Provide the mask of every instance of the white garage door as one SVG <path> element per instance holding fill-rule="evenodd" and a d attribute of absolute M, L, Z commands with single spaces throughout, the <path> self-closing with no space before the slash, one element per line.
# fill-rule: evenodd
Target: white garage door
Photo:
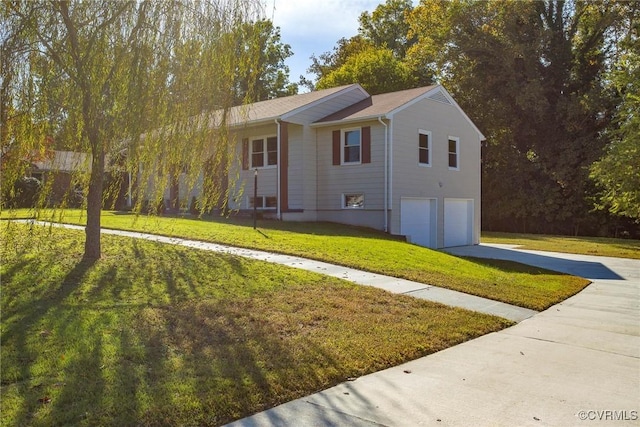
<path fill-rule="evenodd" d="M 448 247 L 469 245 L 473 244 L 473 217 L 474 213 L 473 204 L 473 200 L 469 199 L 444 199 L 444 246 Z"/>
<path fill-rule="evenodd" d="M 406 236 L 408 241 L 422 246 L 436 248 L 436 200 L 424 198 L 401 198 L 401 234 Z"/>

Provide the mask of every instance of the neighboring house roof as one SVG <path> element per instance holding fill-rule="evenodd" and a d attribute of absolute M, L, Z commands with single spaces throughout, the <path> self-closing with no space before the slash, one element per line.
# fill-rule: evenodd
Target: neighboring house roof
<path fill-rule="evenodd" d="M 38 170 L 49 171 L 71 172 L 82 171 L 88 171 L 91 167 L 91 159 L 87 153 L 67 151 L 62 151 L 54 150 L 53 155 L 45 159 L 33 162 L 33 164 Z"/>
<path fill-rule="evenodd" d="M 318 126 L 382 118 L 390 118 L 397 112 L 419 101 L 427 98 L 439 102 L 451 105 L 459 111 L 477 132 L 481 141 L 486 138 L 442 86 L 438 85 L 429 86 L 375 95 L 327 116 L 315 122 L 314 125 Z"/>

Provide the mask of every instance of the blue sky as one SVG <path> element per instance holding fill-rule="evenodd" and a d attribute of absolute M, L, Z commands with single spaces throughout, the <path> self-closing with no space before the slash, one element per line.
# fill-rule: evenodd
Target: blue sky
<path fill-rule="evenodd" d="M 281 28 L 281 42 L 291 45 L 294 55 L 285 62 L 290 68 L 290 82 L 297 82 L 301 73 L 311 79 L 312 75 L 307 75 L 306 70 L 312 61 L 308 58 L 312 55 L 318 56 L 327 51 L 331 51 L 341 37 L 352 37 L 357 34 L 358 26 L 358 18 L 363 11 L 372 11 L 385 0 L 265 0 L 265 13 L 268 18 L 272 18 L 274 25 Z"/>

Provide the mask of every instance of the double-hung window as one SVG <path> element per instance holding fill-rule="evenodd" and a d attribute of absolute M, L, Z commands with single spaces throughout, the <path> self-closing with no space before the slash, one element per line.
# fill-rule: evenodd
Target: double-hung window
<path fill-rule="evenodd" d="M 431 166 L 432 145 L 431 132 L 422 130 L 419 130 L 418 139 L 418 162 L 420 166 Z"/>
<path fill-rule="evenodd" d="M 342 134 L 342 164 L 356 164 L 361 163 L 361 149 L 362 145 L 361 138 L 361 129 L 352 129 L 344 130 Z"/>
<path fill-rule="evenodd" d="M 448 136 L 448 163 L 449 169 L 454 170 L 459 170 L 459 138 Z"/>
<path fill-rule="evenodd" d="M 341 129 L 332 131 L 332 163 L 334 166 L 347 165 L 354 165 L 367 164 L 371 163 L 371 147 L 372 143 L 371 136 L 371 126 L 365 126 L 364 127 Z"/>
<path fill-rule="evenodd" d="M 251 168 L 258 168 L 276 166 L 278 161 L 277 140 L 276 135 L 271 137 L 267 137 L 252 139 L 251 142 Z"/>

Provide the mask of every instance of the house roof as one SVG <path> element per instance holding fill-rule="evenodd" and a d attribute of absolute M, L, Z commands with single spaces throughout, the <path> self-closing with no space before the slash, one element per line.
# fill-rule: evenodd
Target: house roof
<path fill-rule="evenodd" d="M 83 171 L 88 171 L 91 167 L 91 157 L 86 153 L 81 152 L 63 151 L 54 150 L 51 156 L 38 161 L 33 162 L 33 164 L 38 170 L 49 171 L 62 171 L 66 172 Z"/>
<path fill-rule="evenodd" d="M 449 105 L 458 110 L 478 134 L 482 141 L 485 137 L 454 100 L 441 85 L 434 85 L 381 94 L 371 96 L 358 84 L 352 84 L 343 86 L 263 101 L 245 105 L 235 106 L 229 109 L 226 119 L 226 125 L 233 127 L 252 125 L 271 122 L 278 119 L 285 120 L 334 98 L 349 94 L 345 99 L 350 98 L 354 103 L 342 109 L 312 123 L 313 127 L 333 124 L 375 119 L 382 117 L 389 119 L 396 113 L 413 104 L 426 98 Z M 222 109 L 211 113 L 209 125 L 213 127 L 221 126 L 222 120 Z"/>
<path fill-rule="evenodd" d="M 478 134 L 481 141 L 486 138 L 443 87 L 439 84 L 417 88 L 375 95 L 327 116 L 315 122 L 314 125 L 319 126 L 332 124 L 375 119 L 382 117 L 386 118 L 390 118 L 397 112 L 425 98 L 450 105 L 457 109 L 470 124 Z"/>
<path fill-rule="evenodd" d="M 232 126 L 262 122 L 272 121 L 276 119 L 282 119 L 299 111 L 313 106 L 324 101 L 328 98 L 349 91 L 358 90 L 362 92 L 364 96 L 369 96 L 360 85 L 354 84 L 321 90 L 263 101 L 245 105 L 236 106 L 231 108 L 228 113 L 227 123 Z M 217 111 L 214 118 L 215 123 L 219 123 L 221 111 Z"/>
<path fill-rule="evenodd" d="M 426 86 L 417 88 L 375 95 L 374 95 L 362 101 L 330 115 L 316 122 L 317 123 L 324 123 L 349 120 L 359 120 L 378 117 L 389 114 L 415 99 L 437 87 L 435 86 Z"/>

